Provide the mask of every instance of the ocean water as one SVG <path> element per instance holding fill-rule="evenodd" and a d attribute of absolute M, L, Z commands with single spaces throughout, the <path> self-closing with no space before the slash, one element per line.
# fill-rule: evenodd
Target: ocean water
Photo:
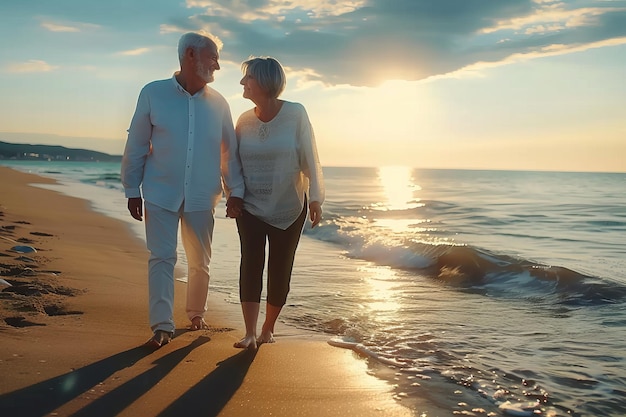
<path fill-rule="evenodd" d="M 502 171 L 428 170 L 399 167 L 371 168 L 328 168 L 324 169 L 327 195 L 321 227 L 305 230 L 295 264 L 290 297 L 281 317 L 285 323 L 327 337 L 331 344 L 352 348 L 368 362 L 370 372 L 393 385 L 396 398 L 419 416 L 467 415 L 626 416 L 626 173 L 577 173 Z M 130 223 L 119 179 L 119 163 L 96 163 L 0 161 L 4 165 L 61 180 L 61 192 L 91 200 L 94 209 L 127 222 L 142 237 L 141 223 Z M 237 279 L 219 279 L 211 286 L 229 302 L 237 303 Z M 504 410 L 514 405 L 527 408 L 523 411 Z M 235 275 L 238 259 L 229 260 Z M 238 246 L 235 237 L 229 245 Z"/>

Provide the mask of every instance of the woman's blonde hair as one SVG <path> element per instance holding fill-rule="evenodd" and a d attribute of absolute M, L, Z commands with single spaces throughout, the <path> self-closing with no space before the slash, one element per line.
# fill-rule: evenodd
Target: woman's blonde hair
<path fill-rule="evenodd" d="M 242 63 L 241 68 L 244 75 L 249 74 L 256 80 L 260 87 L 267 91 L 272 98 L 278 98 L 284 90 L 286 86 L 286 76 L 282 65 L 275 59 L 271 57 L 251 57 Z"/>

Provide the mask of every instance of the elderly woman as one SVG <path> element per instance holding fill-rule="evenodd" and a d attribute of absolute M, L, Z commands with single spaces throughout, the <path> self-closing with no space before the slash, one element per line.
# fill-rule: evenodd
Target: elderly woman
<path fill-rule="evenodd" d="M 321 221 L 324 196 L 323 178 L 312 127 L 305 109 L 301 104 L 278 99 L 286 84 L 286 75 L 281 65 L 276 59 L 269 57 L 253 57 L 242 64 L 243 77 L 240 82 L 243 87 L 243 97 L 253 101 L 255 107 L 243 113 L 238 119 L 236 130 L 245 184 L 245 191 L 242 211 L 227 208 L 229 216 L 236 218 L 241 248 L 240 279 L 240 297 L 246 330 L 245 336 L 233 345 L 238 348 L 256 348 L 258 344 L 274 342 L 274 326 L 288 295 L 294 258 L 307 214 L 307 205 L 313 228 Z M 266 240 L 269 248 L 267 281 L 266 318 L 257 339 L 257 326 L 263 282 Z"/>

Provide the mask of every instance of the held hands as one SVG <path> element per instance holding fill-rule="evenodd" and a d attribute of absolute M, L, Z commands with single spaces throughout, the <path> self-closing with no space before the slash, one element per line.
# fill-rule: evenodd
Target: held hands
<path fill-rule="evenodd" d="M 133 198 L 128 198 L 128 209 L 130 213 L 133 218 L 139 221 L 142 221 L 143 217 L 143 201 L 141 197 L 137 197 Z"/>
<path fill-rule="evenodd" d="M 232 197 L 232 196 L 227 199 L 226 206 L 226 216 L 230 218 L 236 218 L 240 216 L 243 210 L 243 200 L 238 197 Z"/>
<path fill-rule="evenodd" d="M 322 218 L 322 210 L 321 205 L 319 202 L 315 201 L 311 201 L 309 205 L 309 209 L 311 224 L 312 222 L 312 228 L 316 227 L 318 225 Z"/>

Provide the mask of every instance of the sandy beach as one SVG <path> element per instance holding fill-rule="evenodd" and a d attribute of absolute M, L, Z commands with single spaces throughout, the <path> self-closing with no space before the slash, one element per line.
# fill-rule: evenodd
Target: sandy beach
<path fill-rule="evenodd" d="M 282 328 L 282 335 L 275 344 L 261 346 L 257 351 L 239 351 L 231 346 L 243 334 L 240 314 L 237 307 L 211 294 L 208 315 L 209 330 L 190 332 L 184 312 L 184 282 L 177 282 L 175 319 L 177 324 L 176 336 L 171 343 L 153 353 L 141 346 L 150 336 L 147 320 L 146 251 L 144 243 L 131 233 L 127 224 L 94 212 L 86 201 L 31 185 L 50 183 L 54 181 L 0 166 L 0 278 L 12 285 L 0 285 L 0 415 L 5 416 L 315 416 L 410 416 L 413 412 L 393 399 L 392 386 L 368 374 L 367 363 L 353 352 L 329 346 L 324 338 Z M 31 246 L 37 252 L 23 253 L 13 250 L 17 246 Z M 227 238 L 217 227 L 214 242 Z"/>

